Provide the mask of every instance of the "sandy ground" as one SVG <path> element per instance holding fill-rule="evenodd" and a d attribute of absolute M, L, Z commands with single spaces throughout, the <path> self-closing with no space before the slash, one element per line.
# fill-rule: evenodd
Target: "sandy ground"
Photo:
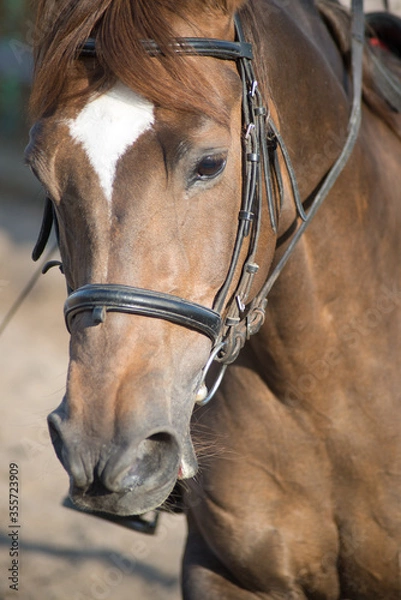
<path fill-rule="evenodd" d="M 67 491 L 67 477 L 55 456 L 48 437 L 45 415 L 57 406 L 63 394 L 67 365 L 68 337 L 64 327 L 62 312 L 65 290 L 63 278 L 56 269 L 42 277 L 0 340 L 0 574 L 0 600 L 19 597 L 23 600 L 178 600 L 180 563 L 185 535 L 185 523 L 183 517 L 163 515 L 157 535 L 152 537 L 132 532 L 92 517 L 79 514 L 62 507 L 61 502 Z M 30 255 L 41 220 L 41 193 L 22 164 L 22 146 L 6 152 L 0 148 L 0 321 L 34 272 Z M 18 524 L 11 523 L 8 508 L 10 463 L 18 466 Z M 9 589 L 13 532 L 17 532 L 19 563 L 19 594 Z M 381 3 L 366 1 L 368 11 L 376 9 Z M 392 8 L 401 9 L 401 1 L 392 0 Z M 12 187 L 4 182 L 13 179 Z"/>

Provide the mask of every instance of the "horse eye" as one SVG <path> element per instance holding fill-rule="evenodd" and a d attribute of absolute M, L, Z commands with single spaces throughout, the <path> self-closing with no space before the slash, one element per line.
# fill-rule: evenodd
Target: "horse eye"
<path fill-rule="evenodd" d="M 204 157 L 198 164 L 197 167 L 197 180 L 204 180 L 211 179 L 218 176 L 224 169 L 226 165 L 226 158 L 223 156 L 215 156 L 212 155 Z"/>

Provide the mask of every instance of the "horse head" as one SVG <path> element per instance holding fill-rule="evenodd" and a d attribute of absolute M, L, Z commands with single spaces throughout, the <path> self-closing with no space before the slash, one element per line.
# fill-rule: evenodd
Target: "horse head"
<path fill-rule="evenodd" d="M 44 75 L 56 53 L 66 25 L 58 22 L 58 32 L 47 45 L 45 33 L 38 54 L 34 94 L 37 116 L 25 156 L 51 199 L 58 230 L 63 269 L 70 291 L 90 294 L 90 309 L 79 301 L 79 310 L 70 307 L 68 321 L 71 337 L 67 391 L 59 407 L 49 417 L 50 432 L 57 455 L 70 476 L 72 499 L 81 507 L 124 515 L 142 513 L 163 503 L 178 480 L 194 476 L 198 468 L 190 433 L 190 420 L 196 399 L 202 398 L 203 370 L 216 337 L 201 327 L 174 322 L 170 314 L 154 319 L 151 312 L 117 310 L 97 304 L 92 292 L 109 293 L 116 287 L 120 304 L 122 291 L 138 290 L 149 299 L 149 294 L 161 298 L 161 313 L 168 299 L 188 303 L 191 315 L 196 308 L 213 316 L 216 300 L 227 279 L 237 235 L 242 198 L 242 87 L 235 62 L 195 55 L 169 56 L 169 45 L 175 38 L 200 37 L 234 40 L 233 16 L 240 2 L 204 3 L 202 10 L 189 12 L 197 2 L 187 2 L 181 16 L 167 19 L 163 30 L 158 30 L 158 18 L 148 25 L 147 37 L 163 49 L 165 28 L 171 29 L 163 57 L 154 55 L 123 38 L 117 26 L 113 35 L 109 31 L 114 17 L 113 4 L 102 2 L 104 11 L 97 22 L 74 23 L 76 35 L 61 82 L 46 82 Z M 133 52 L 126 71 L 109 67 L 120 43 Z M 95 35 L 99 57 L 78 55 L 80 46 L 91 35 Z M 131 14 L 131 35 L 144 36 L 134 10 Z M 229 298 L 237 283 L 241 267 L 236 266 L 225 296 Z M 131 84 L 130 77 L 134 71 L 148 69 L 148 77 Z M 273 249 L 275 237 L 271 230 L 261 247 Z M 180 66 L 180 81 L 173 81 L 177 71 L 176 60 Z M 250 241 L 239 252 L 245 256 Z"/>

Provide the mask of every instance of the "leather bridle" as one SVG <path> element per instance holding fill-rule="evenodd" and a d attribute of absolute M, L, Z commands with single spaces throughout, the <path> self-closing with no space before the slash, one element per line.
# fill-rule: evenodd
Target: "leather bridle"
<path fill-rule="evenodd" d="M 295 246 L 311 221 L 348 160 L 358 135 L 361 116 L 362 61 L 364 38 L 363 0 L 353 0 L 352 55 L 353 101 L 346 142 L 339 157 L 318 188 L 308 212 L 303 208 L 289 154 L 278 130 L 263 102 L 252 64 L 252 46 L 245 39 L 239 18 L 235 19 L 237 41 L 233 42 L 204 38 L 183 38 L 173 45 L 174 52 L 212 57 L 224 60 L 236 61 L 243 86 L 242 110 L 243 114 L 243 196 L 233 254 L 226 279 L 216 298 L 212 309 L 170 294 L 115 284 L 89 284 L 72 291 L 66 301 L 64 310 L 67 328 L 71 330 L 72 319 L 79 313 L 91 311 L 95 323 L 104 322 L 108 312 L 120 312 L 163 319 L 196 331 L 209 337 L 212 343 L 211 355 L 203 372 L 200 387 L 204 387 L 207 372 L 214 359 L 223 365 L 218 377 L 210 392 L 199 395 L 197 402 L 203 405 L 211 399 L 221 380 L 226 367 L 234 361 L 248 338 L 258 332 L 264 321 L 268 294 L 294 250 Z M 249 296 L 254 278 L 259 268 L 256 259 L 261 226 L 264 198 L 266 198 L 271 227 L 276 233 L 278 213 L 283 200 L 283 183 L 278 158 L 279 150 L 291 184 L 295 206 L 301 222 L 282 257 L 256 297 L 249 302 Z M 41 232 L 33 253 L 34 260 L 38 259 L 46 246 L 54 217 L 53 205 L 47 199 Z M 96 56 L 96 41 L 90 38 L 81 49 L 81 56 Z M 231 292 L 245 244 L 247 244 L 247 254 L 235 292 Z M 151 55 L 159 54 L 160 50 L 153 41 L 145 41 L 144 46 Z"/>

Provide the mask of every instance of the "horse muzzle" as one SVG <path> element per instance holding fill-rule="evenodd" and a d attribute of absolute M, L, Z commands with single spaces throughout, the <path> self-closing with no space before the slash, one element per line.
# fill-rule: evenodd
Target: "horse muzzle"
<path fill-rule="evenodd" d="M 49 415 L 48 420 L 51 439 L 57 455 L 70 477 L 70 497 L 75 505 L 84 510 L 104 512 L 122 516 L 142 514 L 158 507 L 168 498 L 178 479 L 191 477 L 196 473 L 197 465 L 195 454 L 189 436 L 184 441 L 180 440 L 178 434 L 170 428 L 155 429 L 132 436 L 118 436 L 107 444 L 101 438 L 95 440 L 79 431 L 77 426 L 63 418 L 58 409 Z"/>

